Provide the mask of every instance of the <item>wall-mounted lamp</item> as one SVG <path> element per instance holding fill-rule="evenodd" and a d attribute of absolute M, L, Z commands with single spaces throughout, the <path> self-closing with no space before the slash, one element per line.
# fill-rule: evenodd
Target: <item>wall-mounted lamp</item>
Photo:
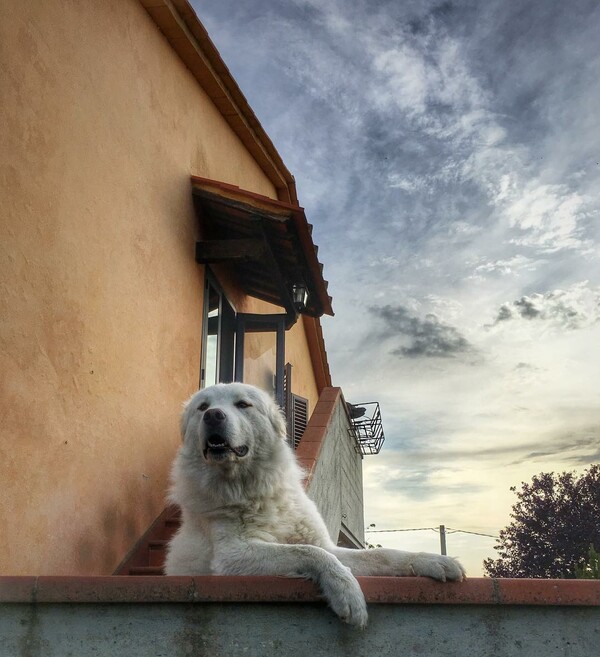
<path fill-rule="evenodd" d="M 297 312 L 302 312 L 306 307 L 308 300 L 308 291 L 305 284 L 302 281 L 301 283 L 297 283 L 292 286 L 292 298 L 294 306 Z"/>

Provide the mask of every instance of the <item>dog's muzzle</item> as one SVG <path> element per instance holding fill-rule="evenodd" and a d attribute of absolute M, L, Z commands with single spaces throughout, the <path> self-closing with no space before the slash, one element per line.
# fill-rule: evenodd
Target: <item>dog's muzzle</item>
<path fill-rule="evenodd" d="M 226 413 L 221 409 L 217 408 L 208 409 L 204 414 L 203 421 L 207 426 L 208 430 L 208 435 L 205 448 L 203 452 L 205 460 L 210 454 L 211 460 L 221 460 L 232 454 L 238 457 L 244 457 L 249 452 L 248 447 L 244 445 L 237 447 L 232 446 L 219 430 L 222 426 L 227 418 Z"/>

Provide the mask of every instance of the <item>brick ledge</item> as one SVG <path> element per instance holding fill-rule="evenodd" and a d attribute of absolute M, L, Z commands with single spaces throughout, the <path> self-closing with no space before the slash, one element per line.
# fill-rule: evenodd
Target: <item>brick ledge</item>
<path fill-rule="evenodd" d="M 114 576 L 100 577 L 60 576 L 0 576 L 0 603 L 185 603 L 208 602 L 314 602 L 322 599 L 315 584 L 306 580 L 277 577 L 234 577 L 226 576 L 170 577 L 159 576 L 137 577 Z M 474 578 L 462 583 L 441 583 L 422 578 L 358 577 L 368 603 L 376 604 L 530 605 L 539 606 L 600 606 L 600 580 L 559 580 Z"/>

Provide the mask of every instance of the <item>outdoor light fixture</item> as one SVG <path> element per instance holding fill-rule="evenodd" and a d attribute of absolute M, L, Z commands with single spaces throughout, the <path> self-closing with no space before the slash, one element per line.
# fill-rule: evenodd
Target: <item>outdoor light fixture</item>
<path fill-rule="evenodd" d="M 297 312 L 302 312 L 306 307 L 308 299 L 308 291 L 305 284 L 302 282 L 292 285 L 292 298 L 294 306 Z"/>

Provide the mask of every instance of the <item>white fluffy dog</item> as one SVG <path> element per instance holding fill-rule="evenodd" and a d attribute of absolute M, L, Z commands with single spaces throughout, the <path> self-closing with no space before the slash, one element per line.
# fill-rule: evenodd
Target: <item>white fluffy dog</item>
<path fill-rule="evenodd" d="M 383 549 L 357 550 L 337 547 L 330 538 L 320 514 L 305 492 L 302 484 L 303 474 L 286 440 L 285 422 L 280 410 L 267 394 L 252 386 L 235 383 L 216 385 L 197 392 L 186 404 L 181 423 L 183 442 L 173 466 L 170 499 L 182 509 L 182 525 L 170 543 L 165 568 L 166 575 L 269 575 L 310 578 L 318 584 L 334 612 L 346 622 L 361 627 L 367 623 L 366 602 L 355 576 L 368 575 L 409 576 L 422 575 L 445 581 L 463 579 L 464 569 L 455 559 L 439 555 Z"/>

